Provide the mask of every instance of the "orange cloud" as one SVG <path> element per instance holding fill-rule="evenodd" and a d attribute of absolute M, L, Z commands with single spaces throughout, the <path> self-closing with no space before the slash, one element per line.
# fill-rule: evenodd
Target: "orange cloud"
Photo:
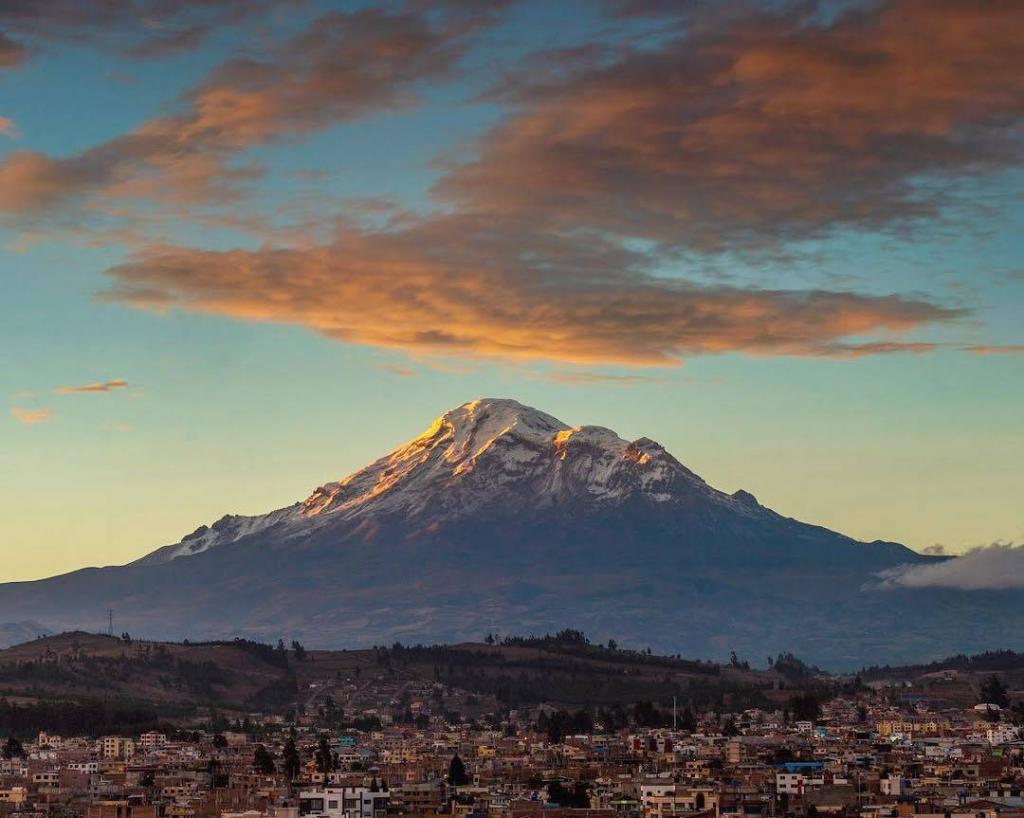
<path fill-rule="evenodd" d="M 53 413 L 50 409 L 45 408 L 35 409 L 34 410 L 16 406 L 11 408 L 10 413 L 18 422 L 24 425 L 35 425 L 47 421 L 52 417 Z"/>
<path fill-rule="evenodd" d="M 70 394 L 74 394 L 103 393 L 126 388 L 128 385 L 127 380 L 119 379 L 109 381 L 78 386 L 67 386 L 55 388 L 54 393 L 63 395 Z"/>
<path fill-rule="evenodd" d="M 0 134 L 12 138 L 16 137 L 17 131 L 14 121 L 9 118 L 0 116 Z"/>
<path fill-rule="evenodd" d="M 512 114 L 482 139 L 477 160 L 452 168 L 435 190 L 446 200 L 473 211 L 516 215 L 543 212 L 548 224 L 570 228 L 581 225 L 699 250 L 754 248 L 821 235 L 837 227 L 874 230 L 904 227 L 937 215 L 951 202 L 951 182 L 1020 164 L 1024 156 L 1019 135 L 1024 109 L 1024 5 L 1016 0 L 887 0 L 822 23 L 823 10 L 817 3 L 795 3 L 796 11 L 729 16 L 714 6 L 699 26 L 691 19 L 681 35 L 626 52 L 596 49 L 559 54 L 504 82 L 495 98 L 512 106 Z M 692 4 L 644 3 L 655 10 L 680 9 L 693 16 Z"/>
<path fill-rule="evenodd" d="M 531 71 L 512 77 L 494 97 L 508 107 L 508 116 L 483 136 L 476 158 L 450 165 L 433 191 L 444 208 L 429 217 L 373 215 L 387 230 L 343 224 L 332 243 L 218 252 L 176 247 L 148 247 L 109 271 L 114 283 L 103 297 L 158 311 L 170 308 L 305 326 L 332 339 L 419 354 L 670 367 L 689 355 L 724 353 L 837 357 L 928 352 L 934 345 L 905 337 L 920 328 L 957 320 L 963 313 L 919 299 L 828 290 L 747 290 L 650 275 L 657 253 L 680 248 L 700 253 L 771 248 L 838 229 L 895 229 L 938 216 L 950 202 L 950 182 L 1020 164 L 1019 124 L 1024 113 L 1024 4 L 1003 0 L 887 0 L 828 19 L 816 3 L 793 3 L 786 12 L 711 16 L 632 48 L 590 48 L 530 61 Z M 262 169 L 241 163 L 249 147 L 296 138 L 367 114 L 414 105 L 416 84 L 451 72 L 480 22 L 464 11 L 478 5 L 450 0 L 444 20 L 412 9 L 327 14 L 288 42 L 227 62 L 180 100 L 177 111 L 66 159 L 20 150 L 0 159 L 0 212 L 32 218 L 98 197 L 209 205 L 230 203 Z M 673 13 L 680 4 L 626 0 L 646 12 Z M 636 238 L 652 240 L 655 250 L 638 251 Z"/>
<path fill-rule="evenodd" d="M 108 271 L 116 283 L 104 297 L 151 309 L 179 308 L 248 320 L 300 324 L 336 340 L 418 353 L 653 366 L 675 365 L 687 355 L 731 352 L 766 355 L 841 356 L 920 349 L 919 345 L 869 336 L 902 334 L 929 324 L 957 319 L 961 313 L 918 300 L 825 291 L 746 290 L 705 286 L 644 274 L 645 257 L 596 238 L 546 233 L 533 227 L 459 215 L 431 218 L 394 230 L 343 229 L 332 244 L 310 248 L 219 251 L 155 247 Z"/>
<path fill-rule="evenodd" d="M 258 168 L 235 165 L 236 156 L 249 147 L 302 135 L 376 111 L 401 108 L 414 104 L 413 85 L 448 72 L 463 51 L 466 27 L 433 25 L 424 15 L 365 9 L 350 13 L 335 12 L 317 19 L 304 33 L 258 57 L 238 57 L 220 66 L 206 81 L 183 97 L 181 113 L 149 120 L 134 131 L 66 158 L 52 158 L 31 150 L 8 154 L 0 164 L 0 209 L 19 217 L 41 214 L 91 195 L 208 204 L 222 203 L 238 196 L 239 184 L 261 175 Z"/>

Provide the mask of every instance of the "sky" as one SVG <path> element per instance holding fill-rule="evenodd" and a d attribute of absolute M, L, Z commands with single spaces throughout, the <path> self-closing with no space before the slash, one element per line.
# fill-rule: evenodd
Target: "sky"
<path fill-rule="evenodd" d="M 997 543 L 997 574 L 1024 534 L 1024 5 L 1012 0 L 665 2 L 661 0 L 400 0 L 364 3 L 305 0 L 11 0 L 0 5 L 0 391 L 0 581 L 34 579 L 88 566 L 125 563 L 228 513 L 255 514 L 293 503 L 415 436 L 446 410 L 477 397 L 513 397 L 573 424 L 607 425 L 626 438 L 653 437 L 713 485 L 730 492 L 742 487 L 779 512 L 856 536 L 952 553 Z"/>

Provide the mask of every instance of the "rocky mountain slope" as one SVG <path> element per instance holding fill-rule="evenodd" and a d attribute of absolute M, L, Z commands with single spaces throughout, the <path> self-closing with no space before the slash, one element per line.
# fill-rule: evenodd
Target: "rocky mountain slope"
<path fill-rule="evenodd" d="M 1024 604 L 1015 595 L 953 591 L 878 590 L 875 574 L 897 565 L 931 560 L 895 543 L 865 543 L 779 515 L 743 491 L 731 495 L 715 490 L 649 438 L 628 442 L 602 426 L 571 427 L 548 415 L 510 400 L 479 400 L 460 406 L 437 419 L 422 435 L 345 479 L 323 485 L 299 503 L 256 517 L 228 516 L 127 566 L 80 571 L 38 582 L 0 585 L 0 620 L 36 619 L 51 628 L 96 627 L 108 606 L 116 609 L 124 630 L 159 638 L 294 637 L 322 647 L 477 638 L 489 631 L 527 633 L 578 627 L 592 635 L 689 655 L 723 657 L 730 651 L 793 652 L 824 666 L 854 667 L 866 660 L 902 662 L 1022 643 L 1024 625 L 1000 626 Z"/>

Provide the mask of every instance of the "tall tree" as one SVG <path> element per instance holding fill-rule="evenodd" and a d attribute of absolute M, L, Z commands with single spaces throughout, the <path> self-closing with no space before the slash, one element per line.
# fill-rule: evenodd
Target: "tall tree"
<path fill-rule="evenodd" d="M 254 756 L 253 765 L 257 772 L 264 775 L 272 775 L 275 771 L 275 765 L 273 757 L 263 744 L 258 744 L 254 752 Z"/>
<path fill-rule="evenodd" d="M 980 693 L 981 703 L 997 704 L 1000 708 L 1005 708 L 1009 706 L 1009 702 L 1006 686 L 994 675 L 989 675 L 981 685 Z"/>
<path fill-rule="evenodd" d="M 315 761 L 318 772 L 325 774 L 333 771 L 334 767 L 333 758 L 329 742 L 326 735 L 321 735 L 319 739 L 318 746 L 315 755 Z"/>
<path fill-rule="evenodd" d="M 282 756 L 284 765 L 283 770 L 289 781 L 294 780 L 298 775 L 301 764 L 301 760 L 295 743 L 294 738 L 289 737 L 283 749 Z"/>
<path fill-rule="evenodd" d="M 25 757 L 25 751 L 20 741 L 14 736 L 10 736 L 7 740 L 3 747 L 2 754 L 5 759 L 10 759 L 14 757 Z"/>
<path fill-rule="evenodd" d="M 448 782 L 450 786 L 455 787 L 463 786 L 469 783 L 469 779 L 466 772 L 465 766 L 460 757 L 456 754 L 452 759 L 449 766 L 448 777 Z"/>

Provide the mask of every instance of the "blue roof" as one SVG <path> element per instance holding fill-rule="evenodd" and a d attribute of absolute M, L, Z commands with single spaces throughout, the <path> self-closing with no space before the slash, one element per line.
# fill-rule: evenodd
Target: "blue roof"
<path fill-rule="evenodd" d="M 823 762 L 787 762 L 776 766 L 780 769 L 784 769 L 789 772 L 798 772 L 815 771 L 823 769 Z"/>

